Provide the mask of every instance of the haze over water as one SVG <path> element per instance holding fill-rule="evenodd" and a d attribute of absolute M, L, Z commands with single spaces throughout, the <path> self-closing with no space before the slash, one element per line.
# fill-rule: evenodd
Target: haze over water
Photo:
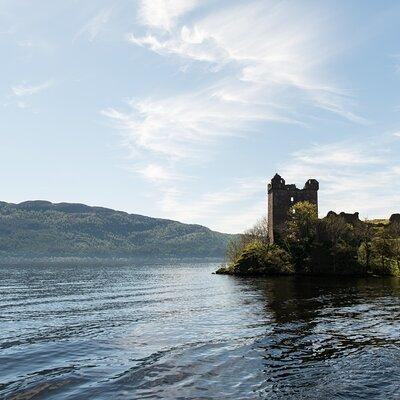
<path fill-rule="evenodd" d="M 108 399 L 112 398 L 143 399 L 222 399 L 396 399 L 400 398 L 400 282 L 397 278 L 344 280 L 329 278 L 277 278 L 250 280 L 211 274 L 218 266 L 214 263 L 141 264 L 88 266 L 76 264 L 66 265 L 0 266 L 0 399 Z"/>

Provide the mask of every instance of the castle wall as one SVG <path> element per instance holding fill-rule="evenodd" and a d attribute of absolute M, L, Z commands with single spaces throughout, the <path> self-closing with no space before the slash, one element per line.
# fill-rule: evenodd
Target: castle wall
<path fill-rule="evenodd" d="M 352 225 L 355 225 L 361 222 L 361 221 L 359 218 L 359 213 L 357 212 L 352 214 L 350 213 L 340 212 L 342 213 L 338 214 L 333 211 L 329 211 L 327 215 L 327 217 L 336 217 L 338 216 L 344 219 L 345 222 Z"/>

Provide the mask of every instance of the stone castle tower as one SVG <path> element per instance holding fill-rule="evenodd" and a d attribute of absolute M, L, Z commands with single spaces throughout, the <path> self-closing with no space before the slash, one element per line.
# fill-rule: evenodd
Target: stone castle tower
<path fill-rule="evenodd" d="M 290 207 L 294 204 L 301 201 L 307 201 L 314 204 L 318 207 L 318 198 L 319 182 L 314 179 L 309 179 L 305 184 L 303 189 L 297 188 L 295 184 L 286 184 L 284 179 L 280 175 L 276 174 L 268 185 L 268 232 L 270 240 L 273 242 L 276 238 L 285 228 Z"/>

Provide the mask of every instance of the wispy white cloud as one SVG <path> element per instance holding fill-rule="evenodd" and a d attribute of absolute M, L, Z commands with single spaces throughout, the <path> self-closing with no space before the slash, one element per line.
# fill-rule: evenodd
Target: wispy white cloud
<path fill-rule="evenodd" d="M 51 79 L 42 83 L 36 84 L 31 84 L 24 81 L 17 85 L 11 86 L 11 93 L 6 96 L 6 100 L 3 104 L 4 107 L 15 106 L 21 109 L 26 109 L 31 108 L 31 100 L 30 98 L 52 87 L 55 81 Z"/>
<path fill-rule="evenodd" d="M 216 85 L 203 91 L 157 100 L 149 99 L 129 102 L 129 112 L 123 112 L 113 109 L 103 110 L 103 115 L 110 117 L 117 122 L 119 128 L 125 130 L 128 134 L 130 146 L 142 149 L 161 156 L 174 159 L 181 158 L 198 158 L 204 157 L 204 150 L 223 138 L 254 133 L 250 124 L 263 121 L 275 121 L 296 123 L 296 121 L 282 115 L 279 109 L 262 103 L 256 104 L 252 99 L 252 92 L 244 88 L 240 96 L 238 91 L 228 90 L 223 86 Z"/>
<path fill-rule="evenodd" d="M 111 7 L 103 9 L 99 12 L 86 23 L 75 35 L 73 40 L 76 41 L 80 37 L 85 36 L 90 40 L 88 41 L 93 41 L 105 27 L 113 15 L 114 7 Z"/>
<path fill-rule="evenodd" d="M 365 146 L 358 146 L 351 142 L 344 142 L 336 144 L 320 145 L 315 145 L 306 150 L 301 150 L 294 153 L 295 160 L 310 165 L 328 165 L 340 168 L 344 166 L 356 166 L 376 164 L 381 164 L 385 163 L 385 154 L 380 154 L 376 148 L 373 149 L 365 148 Z"/>
<path fill-rule="evenodd" d="M 145 166 L 139 167 L 136 170 L 143 178 L 149 181 L 160 184 L 168 183 L 172 181 L 180 180 L 184 177 L 173 172 L 169 169 L 164 166 L 157 164 L 152 163 Z"/>
<path fill-rule="evenodd" d="M 141 162 L 147 157 L 159 165 L 172 162 L 179 169 L 167 172 L 157 167 L 135 168 L 141 176 L 156 183 L 161 194 L 160 207 L 165 216 L 189 222 L 201 221 L 205 214 L 209 220 L 215 215 L 212 226 L 231 231 L 232 227 L 247 226 L 265 211 L 265 186 L 263 180 L 257 180 L 257 187 L 248 188 L 242 181 L 215 193 L 199 194 L 193 202 L 179 185 L 159 185 L 163 181 L 167 182 L 189 163 L 204 161 L 221 148 L 220 144 L 228 138 L 258 134 L 262 125 L 262 134 L 268 134 L 268 122 L 306 125 L 315 118 L 333 117 L 351 123 L 367 123 L 365 119 L 357 114 L 355 99 L 350 91 L 342 89 L 329 74 L 328 64 L 337 48 L 330 34 L 330 12 L 322 5 L 270 0 L 264 1 L 235 1 L 220 7 L 214 1 L 211 10 L 199 9 L 200 1 L 161 1 L 141 0 L 137 18 L 142 26 L 126 36 L 128 43 L 148 49 L 166 59 L 179 63 L 181 71 L 195 71 L 202 79 L 203 87 L 194 89 L 190 88 L 161 98 L 157 95 L 129 101 L 126 109 L 108 108 L 102 113 L 113 120 L 118 128 L 124 132 L 125 142 L 131 150 L 140 153 Z M 371 154 L 367 160 L 359 151 L 336 148 L 332 154 L 326 153 L 319 163 L 314 161 L 312 153 L 300 152 L 294 156 L 295 164 L 308 171 L 316 171 L 320 164 L 334 164 L 348 167 L 381 163 L 380 155 Z M 227 215 L 227 206 L 233 206 L 236 223 L 222 215 Z"/>
<path fill-rule="evenodd" d="M 232 72 L 237 81 L 245 82 L 250 86 L 256 86 L 259 90 L 258 96 L 262 99 L 274 89 L 274 95 L 283 89 L 290 89 L 297 92 L 292 94 L 300 95 L 310 103 L 354 122 L 365 122 L 353 112 L 353 105 L 349 94 L 318 78 L 321 74 L 318 68 L 328 58 L 332 50 L 325 32 L 326 15 L 320 15 L 315 11 L 288 2 L 268 1 L 264 2 L 252 1 L 250 2 L 239 2 L 239 5 L 224 8 L 218 12 L 211 13 L 189 25 L 177 25 L 173 30 L 166 33 L 153 32 L 141 37 L 133 34 L 128 36 L 129 41 L 163 55 L 175 55 L 185 59 L 213 64 L 219 68 L 228 64 L 237 66 Z"/>
<path fill-rule="evenodd" d="M 21 84 L 13 86 L 11 89 L 14 95 L 18 97 L 30 96 L 36 94 L 45 90 L 49 88 L 54 84 L 54 80 L 49 80 L 39 84 L 35 85 L 29 84 L 26 82 L 22 82 Z"/>
<path fill-rule="evenodd" d="M 236 233 L 241 231 L 245 227 L 249 227 L 259 218 L 265 214 L 265 183 L 263 178 L 237 178 L 229 185 L 219 190 L 200 195 L 195 197 L 186 191 L 182 190 L 175 186 L 163 186 L 162 193 L 159 203 L 160 208 L 165 216 L 170 218 L 192 223 L 198 223 L 206 220 L 213 221 L 212 225 L 213 229 L 228 232 Z M 235 217 L 226 217 L 226 210 L 236 209 L 234 213 Z M 258 200 L 255 205 L 254 200 L 255 196 Z M 236 211 L 239 206 L 241 211 Z"/>
<path fill-rule="evenodd" d="M 138 16 L 141 23 L 144 25 L 154 28 L 159 28 L 167 31 L 174 27 L 179 18 L 200 4 L 200 0 L 140 0 Z"/>
<path fill-rule="evenodd" d="M 35 85 L 30 84 L 26 82 L 23 82 L 18 85 L 12 86 L 11 90 L 14 96 L 18 97 L 22 97 L 31 96 L 44 91 L 45 90 L 50 88 L 54 84 L 54 80 L 50 79 L 42 83 Z"/>
<path fill-rule="evenodd" d="M 226 50 L 222 47 L 211 37 L 207 37 L 195 27 L 191 30 L 184 25 L 177 37 L 163 38 L 159 38 L 155 35 L 149 34 L 145 36 L 136 36 L 131 33 L 127 35 L 127 39 L 130 43 L 145 47 L 161 55 L 176 55 L 185 59 L 210 63 L 220 67 L 230 61 L 229 55 Z"/>
<path fill-rule="evenodd" d="M 201 146 L 209 146 L 215 144 L 216 139 L 226 136 L 253 134 L 255 123 L 270 121 L 286 123 L 304 123 L 315 111 L 315 107 L 328 111 L 352 122 L 366 122 L 353 112 L 353 99 L 348 93 L 321 79 L 320 64 L 329 57 L 331 50 L 324 34 L 325 30 L 326 16 L 289 2 L 271 1 L 239 2 L 196 19 L 191 23 L 184 24 L 178 19 L 201 4 L 197 1 L 141 1 L 139 13 L 140 21 L 150 29 L 145 36 L 127 35 L 131 43 L 145 47 L 161 55 L 173 55 L 184 61 L 198 62 L 207 66 L 208 77 L 222 68 L 224 77 L 215 79 L 211 77 L 202 90 L 176 94 L 163 99 L 151 98 L 131 101 L 129 112 L 109 108 L 104 114 L 113 117 L 131 136 L 130 144 L 166 157 L 192 157 L 201 150 Z"/>
<path fill-rule="evenodd" d="M 294 153 L 291 160 L 281 168 L 282 175 L 289 181 L 300 182 L 309 177 L 317 178 L 320 182 L 320 208 L 321 214 L 325 214 L 330 210 L 352 212 L 358 211 L 365 217 L 386 217 L 393 213 L 398 211 L 398 205 L 400 201 L 400 191 L 396 183 L 400 178 L 400 165 L 396 155 L 397 149 L 389 137 L 370 138 L 362 143 L 347 141 L 328 145 L 314 146 L 308 149 Z"/>

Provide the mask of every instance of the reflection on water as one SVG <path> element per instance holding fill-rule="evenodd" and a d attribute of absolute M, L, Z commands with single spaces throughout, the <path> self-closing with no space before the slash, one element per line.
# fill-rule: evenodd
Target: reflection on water
<path fill-rule="evenodd" d="M 400 283 L 398 279 L 358 279 L 352 281 L 328 278 L 300 278 L 286 277 L 262 280 L 250 280 L 210 274 L 217 265 L 181 263 L 114 266 L 56 265 L 0 267 L 0 398 L 13 399 L 87 399 L 131 398 L 194 399 L 226 398 L 243 399 L 263 398 L 268 399 L 399 399 L 400 359 Z"/>

